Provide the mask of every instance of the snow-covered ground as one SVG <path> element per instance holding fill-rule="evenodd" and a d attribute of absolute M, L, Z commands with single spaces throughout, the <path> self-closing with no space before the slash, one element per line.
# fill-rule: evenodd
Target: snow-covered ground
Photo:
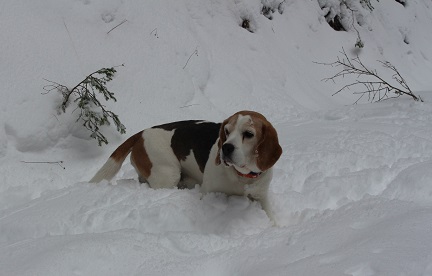
<path fill-rule="evenodd" d="M 432 0 L 410 0 L 404 5 L 392 0 L 370 1 L 375 8 L 372 12 L 356 4 L 355 23 L 365 46 L 362 50 L 353 48 L 357 38 L 356 30 L 337 32 L 330 28 L 324 17 L 330 9 L 338 10 L 338 1 L 216 0 L 47 0 L 43 1 L 5 0 L 0 5 L 0 275 L 369 275 L 432 275 L 432 45 Z M 256 110 L 264 114 L 276 126 L 284 153 L 276 165 L 269 196 L 279 226 L 272 226 L 260 205 L 245 198 L 210 194 L 201 199 L 200 190 L 154 190 L 139 184 L 128 160 L 112 183 L 91 184 L 87 183 L 113 150 L 128 136 L 152 125 L 184 119 L 203 119 L 219 121 L 242 109 Z M 116 77 L 109 85 L 117 98 L 118 103 L 107 103 L 127 127 L 127 136 L 118 135 L 113 128 L 103 129 L 111 143 L 101 148 L 75 120 L 77 114 L 71 106 L 64 115 L 56 112 L 61 96 L 53 91 L 45 95 L 46 78 L 72 87 L 96 69 L 120 65 Z M 344 83 L 321 82 L 338 69 L 313 63 L 334 61 L 343 47 L 351 55 L 359 55 L 362 60 L 385 76 L 377 60 L 387 60 L 397 67 L 415 93 L 420 94 L 426 102 L 415 102 L 407 96 L 371 104 L 350 105 L 358 98 L 348 92 L 332 96 Z M 271 21 L 261 13 L 262 5 L 277 7 L 281 1 L 280 12 L 276 9 Z M 249 19 L 251 32 L 240 27 L 244 19 Z"/>

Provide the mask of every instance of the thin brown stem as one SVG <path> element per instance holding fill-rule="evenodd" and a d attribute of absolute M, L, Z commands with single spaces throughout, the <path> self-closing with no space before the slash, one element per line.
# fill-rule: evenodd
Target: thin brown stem
<path fill-rule="evenodd" d="M 342 57 L 338 56 L 336 62 L 326 63 L 316 63 L 319 64 L 334 67 L 342 67 L 342 69 L 331 77 L 323 79 L 323 81 L 331 81 L 335 83 L 337 79 L 355 75 L 356 80 L 349 84 L 345 85 L 334 93 L 332 94 L 335 95 L 346 90 L 354 89 L 353 94 L 360 94 L 360 96 L 355 102 L 356 105 L 365 94 L 368 94 L 368 101 L 371 102 L 381 101 L 385 99 L 396 98 L 402 95 L 406 95 L 411 97 L 416 101 L 423 101 L 420 97 L 414 94 L 398 70 L 390 62 L 384 61 L 379 61 L 383 67 L 392 71 L 393 71 L 392 79 L 399 85 L 390 82 L 380 76 L 376 70 L 369 69 L 361 60 L 358 55 L 354 58 L 349 57 L 343 48 L 341 50 Z M 363 86 L 365 89 L 358 90 L 358 86 Z"/>

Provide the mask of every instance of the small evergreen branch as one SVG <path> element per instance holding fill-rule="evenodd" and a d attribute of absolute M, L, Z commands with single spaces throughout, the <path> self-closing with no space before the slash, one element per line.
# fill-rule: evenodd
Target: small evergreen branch
<path fill-rule="evenodd" d="M 376 70 L 370 69 L 364 64 L 358 56 L 350 59 L 343 48 L 341 52 L 342 58 L 338 56 L 337 61 L 330 63 L 317 63 L 320 64 L 335 67 L 342 67 L 343 69 L 331 77 L 323 79 L 325 81 L 332 81 L 336 84 L 336 79 L 343 78 L 346 76 L 356 76 L 356 81 L 355 82 L 345 85 L 333 94 L 333 96 L 345 90 L 350 90 L 352 87 L 358 90 L 352 93 L 361 95 L 355 102 L 355 104 L 366 95 L 368 96 L 368 102 L 375 102 L 390 98 L 396 98 L 402 95 L 406 95 L 411 97 L 416 101 L 423 101 L 420 97 L 415 95 L 397 69 L 390 62 L 384 61 L 379 61 L 383 67 L 392 71 L 393 71 L 392 79 L 399 85 L 390 83 L 379 75 Z M 360 85 L 364 89 L 357 89 Z M 365 76 L 367 80 L 363 80 Z"/>
<path fill-rule="evenodd" d="M 56 90 L 62 94 L 63 100 L 59 107 L 59 108 L 64 114 L 71 101 L 72 95 L 74 98 L 73 102 L 76 103 L 77 107 L 80 111 L 77 121 L 81 120 L 84 127 L 91 131 L 90 137 L 96 139 L 100 147 L 102 143 L 109 144 L 106 138 L 100 131 L 100 126 L 106 125 L 110 125 L 109 117 L 113 121 L 116 126 L 118 132 L 122 134 L 126 133 L 126 128 L 121 122 L 118 116 L 111 111 L 106 109 L 104 105 L 98 100 L 98 93 L 102 94 L 106 101 L 110 100 L 117 101 L 113 92 L 109 91 L 105 84 L 112 80 L 116 71 L 115 67 L 109 68 L 102 68 L 88 75 L 86 78 L 71 89 L 63 85 L 46 79 L 50 84 L 44 86 L 44 90 L 48 93 L 53 90 Z"/>

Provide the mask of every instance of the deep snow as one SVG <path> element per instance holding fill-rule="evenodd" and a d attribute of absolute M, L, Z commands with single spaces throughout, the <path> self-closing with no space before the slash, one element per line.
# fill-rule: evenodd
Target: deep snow
<path fill-rule="evenodd" d="M 276 10 L 271 21 L 261 14 L 261 1 L 197 1 L 47 0 L 43 2 L 16 0 L 0 2 L 0 94 L 0 275 L 432 275 L 432 104 L 430 76 L 432 69 L 432 1 L 411 0 L 404 6 L 395 1 L 371 1 L 375 10 L 357 10 L 358 29 L 365 46 L 362 50 L 355 49 L 356 31 L 337 32 L 330 28 L 317 1 L 283 1 L 281 14 Z M 203 119 L 219 121 L 241 109 L 252 109 L 263 113 L 276 126 L 284 153 L 276 165 L 270 193 L 278 227 L 272 226 L 259 204 L 244 198 L 210 194 L 201 199 L 200 190 L 153 190 L 137 182 L 135 173 L 128 160 L 112 183 L 87 184 L 113 150 L 129 135 L 152 125 L 183 119 Z M 61 99 L 55 92 L 43 94 L 44 78 L 72 86 L 97 69 L 123 64 L 109 87 L 116 93 L 117 103 L 107 103 L 127 127 L 127 136 L 121 136 L 110 128 L 103 129 L 111 143 L 101 148 L 76 121 L 72 107 L 60 116 L 56 108 Z M 350 105 L 357 98 L 348 93 L 331 96 L 343 83 L 321 82 L 323 78 L 331 76 L 337 69 L 313 63 L 334 61 L 342 47 L 350 54 L 359 54 L 364 62 L 380 70 L 377 60 L 387 60 L 396 66 L 414 91 L 423 95 L 424 104 L 404 97 L 373 104 Z M 239 26 L 244 18 L 249 18 L 253 34 Z M 280 1 L 262 1 L 276 6 Z M 329 7 L 338 1 L 326 1 Z"/>

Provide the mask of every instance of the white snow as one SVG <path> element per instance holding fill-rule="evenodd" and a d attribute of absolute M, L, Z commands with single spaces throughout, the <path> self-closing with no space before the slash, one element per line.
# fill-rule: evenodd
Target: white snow
<path fill-rule="evenodd" d="M 372 12 L 357 5 L 355 22 L 365 46 L 362 50 L 353 48 L 357 38 L 356 31 L 336 32 L 328 26 L 317 0 L 305 1 L 285 0 L 270 20 L 261 14 L 262 2 L 276 8 L 281 0 L 174 0 L 55 0 L 35 1 L 15 0 L 0 2 L 0 275 L 354 275 L 432 275 L 432 87 L 430 78 L 432 70 L 432 2 L 428 0 L 407 0 L 405 6 L 390 0 L 370 1 L 375 8 Z M 236 111 L 245 109 L 255 110 L 264 114 L 276 126 L 284 153 L 276 165 L 270 189 L 271 204 L 279 226 L 273 226 L 259 205 L 245 198 L 211 194 L 201 198 L 198 187 L 191 190 L 154 190 L 139 184 L 131 163 L 127 160 L 112 183 L 88 184 L 89 180 L 119 144 L 134 133 L 157 124 L 186 119 L 221 121 Z M 126 136 L 118 135 L 113 127 L 102 129 L 111 143 L 100 148 L 76 119 L 77 114 L 71 106 L 64 115 L 56 110 L 62 96 L 55 92 L 44 94 L 45 78 L 71 87 L 96 70 L 123 64 L 109 86 L 119 102 L 105 104 L 118 115 L 127 128 Z M 376 103 L 351 104 L 358 98 L 349 92 L 331 95 L 346 83 L 321 82 L 338 69 L 313 63 L 335 61 L 343 47 L 353 58 L 357 53 L 364 62 L 391 79 L 376 60 L 387 60 L 397 67 L 415 93 L 420 94 L 425 102 L 415 102 L 406 96 Z M 251 32 L 239 27 L 245 18 L 250 21 Z M 330 7 L 338 1 L 318 1 Z"/>

